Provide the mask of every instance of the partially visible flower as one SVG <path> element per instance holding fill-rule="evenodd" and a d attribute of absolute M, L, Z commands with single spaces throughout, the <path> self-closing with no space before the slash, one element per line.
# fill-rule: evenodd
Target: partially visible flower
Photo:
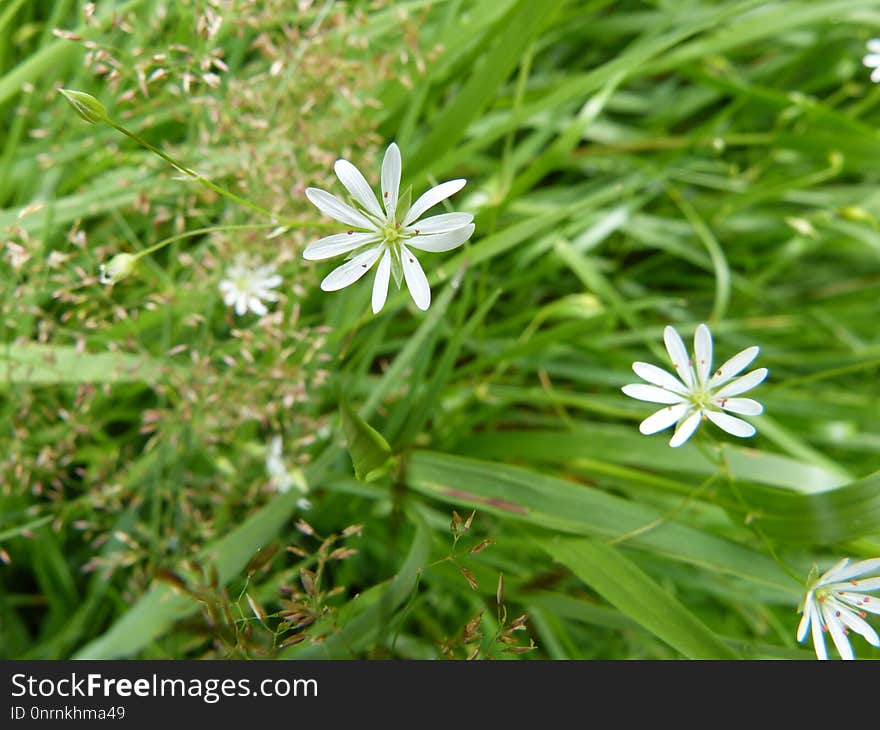
<path fill-rule="evenodd" d="M 880 38 L 875 38 L 867 41 L 867 48 L 869 52 L 863 59 L 863 64 L 867 67 L 873 69 L 870 76 L 871 80 L 876 83 L 880 83 Z"/>
<path fill-rule="evenodd" d="M 372 311 L 377 314 L 385 304 L 391 275 L 398 286 L 404 280 L 417 307 L 424 311 L 430 306 L 431 294 L 427 279 L 411 248 L 434 253 L 448 251 L 462 245 L 474 233 L 473 216 L 466 213 L 444 213 L 420 219 L 425 212 L 461 189 L 467 182 L 463 179 L 447 181 L 428 190 L 410 206 L 408 193 L 401 200 L 399 193 L 402 167 L 400 151 L 395 143 L 391 143 L 385 153 L 381 173 L 382 206 L 360 171 L 351 163 L 343 159 L 336 160 L 334 169 L 340 181 L 350 194 L 355 206 L 349 205 L 330 193 L 317 188 L 306 188 L 306 196 L 322 213 L 349 226 L 348 232 L 325 237 L 305 247 L 303 258 L 310 260 L 321 260 L 347 254 L 348 261 L 327 275 L 320 285 L 323 291 L 336 291 L 354 283 L 363 276 L 378 262 L 372 293 Z"/>
<path fill-rule="evenodd" d="M 100 283 L 108 285 L 114 284 L 131 275 L 136 267 L 138 256 L 125 253 L 120 253 L 113 257 L 108 264 L 101 264 L 99 267 L 99 279 Z"/>
<path fill-rule="evenodd" d="M 265 463 L 266 472 L 272 482 L 274 487 L 278 492 L 285 493 L 294 485 L 294 480 L 283 459 L 283 441 L 281 436 L 275 436 L 270 443 L 267 452 Z"/>
<path fill-rule="evenodd" d="M 635 373 L 651 385 L 631 384 L 621 388 L 625 394 L 635 399 L 668 405 L 640 423 L 640 431 L 647 436 L 678 424 L 668 445 L 676 448 L 687 441 L 696 430 L 702 419 L 707 418 L 731 435 L 750 438 L 757 430 L 750 424 L 725 412 L 747 415 L 758 415 L 763 412 L 763 406 L 753 399 L 735 397 L 755 387 L 765 379 L 768 373 L 767 368 L 760 368 L 736 379 L 732 380 L 757 357 L 760 349 L 756 346 L 749 347 L 731 358 L 712 374 L 713 345 L 711 333 L 704 323 L 696 328 L 694 340 L 694 359 L 690 359 L 681 337 L 673 327 L 667 326 L 664 331 L 665 344 L 678 378 L 664 370 L 648 363 L 635 362 L 632 367 Z"/>
<path fill-rule="evenodd" d="M 264 316 L 268 310 L 263 302 L 277 302 L 278 294 L 273 290 L 282 284 L 282 277 L 276 273 L 277 268 L 274 264 L 262 265 L 253 265 L 241 256 L 226 271 L 226 278 L 220 281 L 219 287 L 226 305 L 233 306 L 237 315 L 242 316 L 249 310 L 259 316 Z"/>
<path fill-rule="evenodd" d="M 854 631 L 875 647 L 880 647 L 880 638 L 877 633 L 865 620 L 867 613 L 880 614 L 880 599 L 866 594 L 880 590 L 880 558 L 852 562 L 846 557 L 817 579 L 810 582 L 804 601 L 800 609 L 803 615 L 799 625 L 797 636 L 799 642 L 803 642 L 810 627 L 815 651 L 819 660 L 828 659 L 824 636 L 825 631 L 829 633 L 842 659 L 851 660 L 855 658 L 848 636 L 850 630 Z"/>
<path fill-rule="evenodd" d="M 289 469 L 283 458 L 283 440 L 281 436 L 276 435 L 271 441 L 267 449 L 265 463 L 266 472 L 275 490 L 280 493 L 287 493 L 293 486 L 305 495 L 308 491 L 308 486 L 303 478 L 297 479 L 297 472 Z M 311 502 L 303 496 L 296 503 L 297 507 L 304 511 L 311 508 Z"/>

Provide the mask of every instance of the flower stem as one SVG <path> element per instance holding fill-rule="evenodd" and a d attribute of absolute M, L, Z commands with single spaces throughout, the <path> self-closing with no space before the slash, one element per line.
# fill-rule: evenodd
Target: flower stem
<path fill-rule="evenodd" d="M 294 219 L 288 219 L 277 215 L 271 211 L 240 196 L 216 184 L 177 160 L 139 135 L 131 131 L 107 117 L 105 121 L 118 131 L 161 158 L 178 170 L 204 186 L 222 196 L 254 211 L 270 219 L 275 225 L 279 225 L 289 228 L 302 228 L 306 227 L 327 228 L 336 227 L 333 224 Z"/>
<path fill-rule="evenodd" d="M 170 244 L 180 240 L 208 233 L 221 231 L 240 230 L 271 228 L 276 227 L 275 224 L 235 224 L 237 225 L 214 226 L 201 228 L 188 231 L 165 239 L 143 250 L 133 254 L 137 259 L 153 253 Z"/>

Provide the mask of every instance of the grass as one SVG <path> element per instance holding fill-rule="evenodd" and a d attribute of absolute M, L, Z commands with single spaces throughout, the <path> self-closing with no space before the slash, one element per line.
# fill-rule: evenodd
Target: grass
<path fill-rule="evenodd" d="M 813 649 L 794 640 L 804 583 L 813 565 L 880 555 L 880 331 L 876 324 L 880 294 L 880 94 L 860 60 L 880 21 L 876 1 L 645 1 L 412 0 L 408 2 L 105 2 L 10 2 L 0 10 L 0 307 L 0 656 L 7 658 L 811 658 Z M 329 226 L 302 194 L 308 185 L 340 192 L 331 163 L 346 156 L 377 185 L 381 154 L 392 139 L 401 146 L 405 182 L 417 194 L 438 180 L 468 178 L 453 207 L 475 213 L 476 234 L 461 250 L 422 257 L 435 300 L 425 314 L 394 288 L 379 316 L 370 312 L 370 277 L 337 293 L 318 289 L 331 265 L 303 261 L 300 251 Z M 670 322 L 688 339 L 699 322 L 710 324 L 721 360 L 755 343 L 771 377 L 754 392 L 765 408 L 753 440 L 735 440 L 708 423 L 681 450 L 636 429 L 651 407 L 620 394 L 636 359 L 666 365 L 661 331 Z M 237 317 L 224 305 L 216 284 L 239 252 L 278 263 L 285 285 L 267 317 Z M 98 97 L 114 120 L 227 190 L 302 226 L 272 232 L 273 221 L 200 185 L 106 124 L 85 125 L 57 91 L 76 88 Z M 98 267 L 120 252 L 140 252 L 170 237 L 175 241 L 142 259 L 135 274 L 111 288 L 98 284 Z M 267 447 L 280 434 L 294 489 L 282 494 L 265 471 Z M 858 658 L 879 658 L 880 653 L 855 637 Z"/>

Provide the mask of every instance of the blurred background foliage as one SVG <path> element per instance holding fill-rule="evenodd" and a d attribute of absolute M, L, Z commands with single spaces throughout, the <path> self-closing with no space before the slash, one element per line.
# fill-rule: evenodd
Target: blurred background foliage
<path fill-rule="evenodd" d="M 622 0 L 430 0 L 343 3 L 328 0 L 5 0 L 0 18 L 0 657 L 619 658 L 810 658 L 794 638 L 803 583 L 813 563 L 880 555 L 880 362 L 879 90 L 861 63 L 867 39 L 880 33 L 877 0 Z M 300 252 L 321 230 L 221 230 L 188 236 L 144 260 L 136 275 L 109 289 L 96 281 L 100 262 L 200 228 L 272 223 L 204 189 L 109 127 L 83 124 L 56 90 L 65 87 L 93 93 L 115 118 L 206 176 L 283 217 L 322 220 L 302 195 L 309 184 L 341 192 L 331 170 L 337 156 L 353 160 L 375 185 L 384 145 L 397 140 L 413 192 L 454 176 L 469 179 L 453 205 L 476 215 L 477 233 L 462 251 L 423 257 L 435 303 L 422 315 L 404 292 L 393 293 L 379 317 L 369 313 L 369 276 L 348 290 L 326 295 L 317 285 L 330 266 L 302 261 Z M 754 343 L 771 375 L 754 395 L 766 405 L 755 439 L 736 443 L 709 424 L 679 451 L 636 429 L 651 409 L 620 394 L 635 359 L 665 364 L 661 332 L 671 322 L 688 338 L 700 321 L 711 325 L 719 361 Z M 237 317 L 223 305 L 216 283 L 239 253 L 277 263 L 284 278 L 281 299 L 264 318 Z M 357 481 L 346 446 L 367 426 L 383 435 L 395 457 L 368 481 Z M 284 492 L 266 471 L 267 446 L 279 434 L 294 489 Z M 343 429 L 337 405 L 343 396 L 353 409 Z M 880 656 L 862 641 L 858 657 Z"/>

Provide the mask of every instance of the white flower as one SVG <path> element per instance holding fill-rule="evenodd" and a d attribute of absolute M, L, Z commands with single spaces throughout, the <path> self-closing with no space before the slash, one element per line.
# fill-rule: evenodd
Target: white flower
<path fill-rule="evenodd" d="M 466 213 L 444 213 L 420 220 L 421 216 L 431 208 L 460 190 L 467 182 L 463 179 L 447 181 L 428 190 L 411 205 L 399 199 L 399 189 L 402 169 L 400 151 L 395 143 L 391 143 L 385 153 L 381 173 L 382 206 L 361 172 L 351 163 L 343 159 L 336 160 L 334 169 L 340 181 L 350 194 L 356 207 L 349 205 L 330 193 L 314 187 L 305 191 L 308 199 L 324 214 L 348 225 L 350 229 L 345 233 L 330 235 L 308 245 L 302 255 L 307 260 L 321 260 L 345 254 L 349 260 L 328 275 L 320 284 L 323 291 L 336 291 L 357 281 L 378 261 L 372 292 L 372 311 L 378 314 L 386 301 L 390 276 L 394 275 L 397 286 L 404 279 L 416 306 L 425 311 L 430 306 L 431 294 L 427 278 L 411 249 L 433 252 L 444 252 L 462 245 L 474 233 L 473 216 Z"/>
<path fill-rule="evenodd" d="M 873 69 L 870 77 L 873 82 L 880 83 L 880 37 L 867 41 L 867 48 L 869 52 L 863 59 L 863 64 L 867 67 Z"/>
<path fill-rule="evenodd" d="M 283 441 L 281 436 L 275 436 L 270 443 L 266 456 L 265 463 L 266 471 L 277 492 L 286 493 L 293 486 L 295 482 L 282 457 L 283 449 Z"/>
<path fill-rule="evenodd" d="M 757 430 L 750 424 L 725 412 L 747 415 L 757 415 L 763 412 L 763 406 L 753 399 L 735 397 L 753 388 L 766 378 L 769 370 L 761 368 L 732 380 L 754 360 L 760 351 L 757 346 L 749 347 L 731 358 L 712 374 L 713 345 L 711 333 L 706 325 L 702 324 L 696 328 L 694 340 L 694 361 L 690 359 L 681 337 L 673 327 L 667 326 L 664 331 L 664 341 L 678 378 L 664 370 L 648 363 L 635 362 L 632 367 L 635 373 L 651 385 L 631 384 L 621 388 L 625 394 L 635 399 L 668 405 L 643 421 L 638 428 L 647 436 L 677 424 L 669 445 L 676 448 L 686 442 L 695 431 L 703 418 L 707 418 L 730 434 L 741 437 L 751 437 Z"/>
<path fill-rule="evenodd" d="M 278 294 L 273 290 L 282 284 L 282 277 L 276 273 L 277 269 L 274 264 L 252 266 L 245 258 L 240 256 L 226 271 L 226 278 L 218 283 L 226 306 L 233 306 L 237 315 L 242 316 L 249 310 L 260 317 L 268 313 L 263 301 L 274 302 L 278 300 Z"/>
<path fill-rule="evenodd" d="M 816 580 L 810 584 L 801 609 L 803 616 L 799 625 L 797 636 L 799 642 L 803 642 L 811 625 L 813 644 L 817 656 L 821 661 L 828 658 L 823 632 L 830 632 L 834 644 L 843 659 L 850 660 L 855 658 L 848 637 L 849 629 L 853 630 L 875 647 L 880 647 L 880 638 L 874 629 L 864 620 L 867 613 L 880 614 L 880 599 L 865 594 L 880 590 L 880 558 L 851 563 L 846 557 Z M 873 572 L 873 577 L 855 579 Z"/>

